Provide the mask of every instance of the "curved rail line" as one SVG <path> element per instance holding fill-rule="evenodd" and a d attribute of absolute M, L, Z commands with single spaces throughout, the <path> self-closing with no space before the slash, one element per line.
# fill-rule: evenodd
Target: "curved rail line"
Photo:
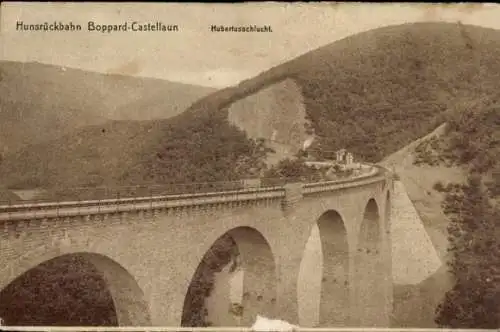
<path fill-rule="evenodd" d="M 5 205 L 0 205 L 0 221 L 16 220 L 39 219 L 59 217 L 82 216 L 89 215 L 160 209 L 201 205 L 271 199 L 282 199 L 285 195 L 286 184 L 282 186 L 272 186 L 240 189 L 236 190 L 170 195 L 146 196 L 126 198 L 54 202 Z M 373 171 L 353 178 L 302 184 L 302 190 L 304 196 L 316 193 L 355 187 L 377 182 L 385 179 L 389 171 L 380 166 L 371 164 L 364 164 L 373 167 Z"/>

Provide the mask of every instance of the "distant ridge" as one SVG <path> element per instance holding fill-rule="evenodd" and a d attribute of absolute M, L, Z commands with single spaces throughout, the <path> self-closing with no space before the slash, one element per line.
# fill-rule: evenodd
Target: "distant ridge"
<path fill-rule="evenodd" d="M 214 89 L 149 78 L 142 78 L 113 74 L 103 74 L 76 69 L 32 62 L 25 63 L 8 61 L 0 61 L 0 152 L 11 151 L 33 143 L 53 139 L 70 132 L 75 128 L 87 125 L 101 124 L 110 119 L 125 120 L 140 120 L 160 118 L 168 118 L 181 112 L 196 99 L 214 91 Z"/>

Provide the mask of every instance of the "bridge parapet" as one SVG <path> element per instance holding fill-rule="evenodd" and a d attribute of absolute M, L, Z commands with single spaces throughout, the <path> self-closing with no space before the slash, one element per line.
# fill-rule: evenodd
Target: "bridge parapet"
<path fill-rule="evenodd" d="M 286 195 L 282 187 L 271 187 L 269 188 L 258 188 L 235 191 L 165 196 L 153 197 L 146 197 L 100 200 L 33 204 L 6 206 L 0 206 L 0 221 L 11 220 L 41 219 L 102 214 L 151 210 L 157 210 L 208 205 L 228 204 L 235 202 L 257 202 L 265 200 L 280 199 Z"/>
<path fill-rule="evenodd" d="M 385 175 L 379 174 L 373 174 L 358 178 L 357 177 L 357 181 L 352 181 L 352 179 L 343 180 L 339 181 L 332 181 L 312 183 L 305 184 L 303 191 L 304 196 L 312 194 L 330 191 L 335 191 L 347 188 L 351 188 L 365 185 L 380 181 L 386 179 Z"/>
<path fill-rule="evenodd" d="M 345 179 L 312 183 L 305 183 L 295 182 L 282 185 L 263 187 L 255 187 L 236 190 L 170 195 L 91 200 L 7 205 L 0 205 L 0 221 L 17 220 L 40 219 L 128 212 L 150 210 L 163 210 L 175 208 L 185 208 L 201 206 L 227 204 L 242 202 L 258 204 L 266 200 L 282 200 L 282 208 L 287 209 L 305 196 L 318 193 L 332 191 L 361 186 L 387 179 L 387 174 L 382 167 L 373 165 L 373 170 L 360 176 Z"/>

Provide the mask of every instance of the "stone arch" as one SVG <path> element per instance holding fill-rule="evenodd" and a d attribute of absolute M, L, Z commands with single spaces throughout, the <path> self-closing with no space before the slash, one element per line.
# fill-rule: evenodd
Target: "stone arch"
<path fill-rule="evenodd" d="M 377 202 L 374 198 L 370 198 L 365 206 L 363 216 L 358 235 L 358 244 L 356 252 L 355 261 L 356 270 L 355 273 L 355 278 L 357 282 L 356 289 L 356 307 L 357 315 L 361 320 L 357 325 L 370 326 L 376 325 L 376 322 L 380 321 L 379 312 L 381 301 L 385 296 L 384 291 L 384 281 L 386 276 L 386 272 L 382 263 L 384 249 L 383 242 L 384 237 L 381 233 L 381 223 L 379 209 Z"/>
<path fill-rule="evenodd" d="M 364 252 L 367 254 L 375 254 L 380 251 L 381 247 L 380 220 L 379 208 L 377 203 L 375 199 L 371 198 L 367 203 L 364 210 L 363 217 L 358 237 L 358 252 Z"/>
<path fill-rule="evenodd" d="M 349 319 L 349 296 L 350 292 L 349 273 L 349 251 L 347 231 L 342 217 L 336 210 L 327 210 L 316 221 L 312 228 L 310 237 L 305 249 L 301 265 L 301 272 L 298 283 L 299 313 L 300 325 L 309 326 L 346 326 Z"/>
<path fill-rule="evenodd" d="M 103 254 L 98 253 L 73 250 L 61 250 L 64 248 L 53 248 L 52 250 L 44 251 L 36 255 L 28 255 L 21 260 L 14 263 L 7 267 L 3 272 L 10 271 L 8 275 L 4 274 L 2 280 L 0 280 L 0 292 L 15 284 L 30 272 L 48 263 L 57 263 L 57 261 L 70 257 L 76 258 L 90 264 L 97 272 L 104 282 L 107 291 L 110 295 L 112 300 L 118 326 L 150 326 L 151 322 L 148 306 L 144 299 L 144 294 L 133 276 L 121 265 L 116 261 Z"/>
<path fill-rule="evenodd" d="M 228 231 L 218 238 L 204 255 L 193 276 L 185 297 L 181 322 L 181 326 L 201 326 L 205 325 L 228 326 L 251 325 L 258 314 L 270 317 L 275 316 L 277 291 L 277 274 L 275 258 L 268 241 L 259 231 L 251 227 L 237 227 Z"/>

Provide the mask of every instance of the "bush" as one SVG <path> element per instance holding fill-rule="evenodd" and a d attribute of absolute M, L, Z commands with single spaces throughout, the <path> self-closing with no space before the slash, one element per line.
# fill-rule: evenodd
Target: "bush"
<path fill-rule="evenodd" d="M 500 217 L 500 208 L 490 205 L 486 193 L 482 188 L 482 183 L 480 175 L 471 173 L 465 186 L 455 186 L 446 196 L 445 203 L 445 213 L 450 216 L 451 221 L 448 228 L 449 251 L 452 255 L 452 259 L 448 264 L 456 280 L 454 287 L 447 292 L 443 301 L 436 310 L 436 322 L 440 327 L 455 328 L 477 328 L 492 329 L 500 327 L 500 289 L 497 284 L 500 279 L 500 248 L 498 228 L 497 224 Z"/>
<path fill-rule="evenodd" d="M 210 296 L 213 289 L 215 273 L 220 272 L 233 259 L 239 255 L 238 248 L 233 239 L 228 235 L 224 235 L 212 246 L 204 256 L 193 277 L 186 296 L 184 305 L 181 325 L 189 327 L 205 327 L 210 326 L 208 320 L 208 310 L 205 303 L 206 298 Z"/>
<path fill-rule="evenodd" d="M 441 181 L 437 181 L 433 186 L 433 189 L 439 192 L 445 192 L 446 190 L 446 189 Z"/>

